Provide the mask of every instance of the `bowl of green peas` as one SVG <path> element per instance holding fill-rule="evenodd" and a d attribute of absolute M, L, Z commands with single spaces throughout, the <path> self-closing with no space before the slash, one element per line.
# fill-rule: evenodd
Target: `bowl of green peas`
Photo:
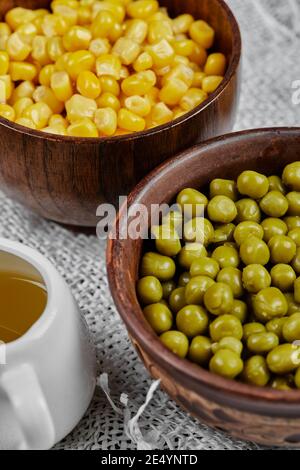
<path fill-rule="evenodd" d="M 107 248 L 107 264 L 111 292 L 134 345 L 152 376 L 161 380 L 161 385 L 173 399 L 195 417 L 209 425 L 239 438 L 268 445 L 299 446 L 300 436 L 300 128 L 273 128 L 245 131 L 213 139 L 202 145 L 194 147 L 164 163 L 142 181 L 129 197 L 129 211 L 124 207 L 119 213 Z M 135 207 L 143 207 L 148 215 L 140 223 L 142 236 L 132 237 L 127 229 Z"/>

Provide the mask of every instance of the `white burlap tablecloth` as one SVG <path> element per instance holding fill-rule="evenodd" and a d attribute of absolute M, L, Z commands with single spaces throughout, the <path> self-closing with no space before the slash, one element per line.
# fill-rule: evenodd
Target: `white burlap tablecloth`
<path fill-rule="evenodd" d="M 157 389 L 148 405 L 138 419 L 139 428 L 132 424 L 130 433 L 124 423 L 134 416 L 143 403 L 152 382 L 132 346 L 111 299 L 107 283 L 105 263 L 105 243 L 94 236 L 75 234 L 56 224 L 44 220 L 32 214 L 0 193 L 0 236 L 20 241 L 37 249 L 51 260 L 67 281 L 87 321 L 96 345 L 100 372 L 107 373 L 111 398 L 116 406 L 112 406 L 102 388 L 98 387 L 91 406 L 79 425 L 66 439 L 57 445 L 56 449 L 135 449 L 143 447 L 167 449 L 187 450 L 202 449 L 255 449 L 259 447 L 252 443 L 243 443 L 210 429 L 191 418 L 173 403 L 165 393 Z M 292 82 L 300 78 L 300 0 L 227 0 L 240 23 L 243 39 L 243 84 L 239 110 L 235 130 L 257 127 L 295 125 L 300 125 L 300 107 L 292 104 Z M 101 381 L 105 386 L 105 375 Z"/>

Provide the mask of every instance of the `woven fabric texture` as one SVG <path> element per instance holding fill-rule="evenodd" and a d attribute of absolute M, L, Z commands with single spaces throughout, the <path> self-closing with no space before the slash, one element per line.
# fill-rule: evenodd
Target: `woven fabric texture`
<path fill-rule="evenodd" d="M 97 388 L 93 401 L 87 413 L 75 430 L 63 441 L 57 445 L 55 449 L 100 449 L 104 450 L 123 449 L 135 449 L 143 447 L 180 450 L 211 449 L 230 450 L 237 449 L 252 450 L 260 447 L 252 443 L 239 442 L 212 430 L 197 422 L 180 409 L 158 388 L 138 419 L 138 426 L 128 426 L 128 420 L 135 415 L 145 400 L 152 382 L 132 346 L 111 299 L 107 282 L 105 264 L 105 242 L 97 240 L 95 236 L 89 236 L 68 231 L 60 226 L 42 219 L 32 214 L 0 193 L 0 236 L 19 241 L 37 249 L 52 261 L 69 285 L 87 321 L 96 345 L 99 364 L 99 373 L 106 373 L 101 380 L 102 387 Z M 299 56 L 300 44 L 300 0 L 227 0 L 239 22 L 243 38 L 243 81 L 240 105 L 235 130 L 257 127 L 299 125 L 300 107 L 292 104 L 292 82 L 300 78 Z M 107 388 L 106 378 L 109 386 L 111 404 L 103 390 Z"/>

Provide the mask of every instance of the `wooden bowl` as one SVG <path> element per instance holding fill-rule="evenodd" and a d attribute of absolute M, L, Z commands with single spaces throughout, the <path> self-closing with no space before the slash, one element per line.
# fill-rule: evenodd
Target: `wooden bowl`
<path fill-rule="evenodd" d="M 226 3 L 221 0 L 160 0 L 161 5 L 168 7 L 171 14 L 190 13 L 209 22 L 216 30 L 215 49 L 226 54 L 229 64 L 224 81 L 216 92 L 204 103 L 183 117 L 149 131 L 127 136 L 111 138 L 77 138 L 49 135 L 22 127 L 0 117 L 0 146 L 1 150 L 0 187 L 6 194 L 23 203 L 42 216 L 66 224 L 84 226 L 93 226 L 97 223 L 96 210 L 97 206 L 104 201 L 117 205 L 119 196 L 125 195 L 150 171 L 169 157 L 198 142 L 231 130 L 235 117 L 239 94 L 239 68 L 241 49 L 241 42 L 238 24 Z M 0 3 L 0 16 L 14 6 L 36 8 L 49 6 L 51 0 L 7 0 Z"/>
<path fill-rule="evenodd" d="M 110 288 L 117 307 L 132 340 L 141 358 L 153 377 L 161 379 L 161 385 L 176 402 L 201 421 L 208 425 L 228 432 L 234 437 L 267 445 L 300 446 L 300 391 L 279 391 L 269 388 L 259 388 L 219 377 L 186 360 L 180 359 L 164 347 L 145 319 L 136 296 L 135 288 L 143 245 L 142 240 L 118 239 L 118 233 L 126 233 L 126 210 L 124 206 L 118 215 L 115 226 L 117 237 L 109 240 L 107 251 L 107 264 Z M 215 178 L 236 178 L 241 171 L 248 169 L 258 170 L 267 174 L 279 174 L 285 165 L 298 159 L 300 154 L 300 128 L 284 128 L 246 131 L 217 138 L 199 146 L 193 148 L 163 164 L 142 181 L 129 197 L 128 205 L 144 204 L 149 212 L 151 204 L 171 203 L 179 191 L 185 187 L 201 188 Z M 142 224 L 143 231 L 148 230 L 148 221 Z"/>

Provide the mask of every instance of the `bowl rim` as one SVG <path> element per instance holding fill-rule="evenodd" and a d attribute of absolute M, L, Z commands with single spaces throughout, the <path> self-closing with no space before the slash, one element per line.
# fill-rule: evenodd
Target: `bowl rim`
<path fill-rule="evenodd" d="M 228 399 L 228 395 L 243 399 L 259 409 L 259 402 L 272 402 L 273 406 L 281 402 L 282 406 L 278 413 L 288 413 L 292 404 L 300 404 L 300 390 L 283 391 L 270 388 L 253 386 L 218 376 L 186 359 L 181 359 L 171 352 L 160 342 L 158 337 L 143 318 L 134 313 L 142 314 L 142 310 L 137 298 L 135 304 L 132 303 L 126 289 L 124 289 L 125 281 L 124 271 L 126 270 L 126 253 L 124 252 L 122 240 L 108 238 L 106 255 L 107 269 L 110 290 L 118 311 L 130 333 L 133 332 L 138 341 L 149 356 L 162 365 L 165 369 L 174 371 L 182 376 L 182 383 L 194 383 L 210 389 L 211 396 L 223 394 Z M 295 133 L 300 137 L 300 127 L 271 127 L 239 131 L 213 138 L 203 143 L 194 146 L 162 163 L 142 180 L 128 196 L 128 209 L 134 203 L 141 203 L 149 185 L 155 185 L 156 180 L 166 176 L 171 168 L 179 162 L 187 161 L 194 153 L 196 149 L 203 153 L 208 149 L 215 147 L 219 148 L 223 144 L 231 141 L 240 143 L 256 136 L 261 137 L 273 137 L 282 135 L 288 137 L 295 137 Z M 113 228 L 118 235 L 122 230 L 122 224 L 126 222 L 126 202 L 120 209 L 115 220 Z M 127 304 L 132 305 L 129 313 Z M 263 412 L 267 410 L 263 407 Z"/>
<path fill-rule="evenodd" d="M 182 116 L 165 124 L 144 131 L 111 137 L 83 137 L 64 136 L 43 132 L 40 130 L 31 129 L 16 123 L 0 116 L 0 125 L 26 135 L 47 140 L 59 142 L 72 142 L 78 144 L 115 143 L 125 141 L 135 141 L 149 136 L 153 136 L 168 129 L 172 129 L 182 124 L 203 111 L 216 101 L 218 97 L 222 95 L 236 73 L 241 59 L 242 43 L 241 34 L 238 22 L 229 5 L 223 0 L 216 0 L 226 14 L 232 29 L 233 39 L 233 48 L 230 60 L 223 80 L 215 92 L 210 95 L 205 101 L 198 106 Z"/>

